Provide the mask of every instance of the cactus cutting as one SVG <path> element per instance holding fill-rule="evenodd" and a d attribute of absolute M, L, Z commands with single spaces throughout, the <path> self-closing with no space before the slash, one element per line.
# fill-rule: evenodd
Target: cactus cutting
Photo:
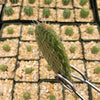
<path fill-rule="evenodd" d="M 52 28 L 50 25 L 47 25 L 42 23 L 42 24 L 37 25 L 36 28 L 35 32 L 37 41 L 41 51 L 42 51 L 43 54 L 51 68 L 53 69 L 55 73 L 59 73 L 61 74 L 69 80 L 71 80 L 70 69 L 69 61 L 67 55 L 65 51 L 65 49 L 59 38 L 56 34 L 56 33 Z"/>
<path fill-rule="evenodd" d="M 0 0 L 0 88 L 0 100 L 100 100 L 100 14 L 100 0 Z"/>

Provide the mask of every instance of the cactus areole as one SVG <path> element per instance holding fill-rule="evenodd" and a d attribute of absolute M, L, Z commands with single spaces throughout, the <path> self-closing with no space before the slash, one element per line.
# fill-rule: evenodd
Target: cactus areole
<path fill-rule="evenodd" d="M 56 33 L 52 28 L 51 26 L 43 23 L 41 23 L 37 25 L 35 31 L 36 39 L 39 46 L 39 47 L 48 63 L 55 73 L 58 73 L 62 75 L 69 80 L 71 80 L 71 74 L 70 76 L 71 69 L 69 63 L 69 61 L 67 55 L 65 51 L 65 49 L 59 38 L 56 34 Z"/>

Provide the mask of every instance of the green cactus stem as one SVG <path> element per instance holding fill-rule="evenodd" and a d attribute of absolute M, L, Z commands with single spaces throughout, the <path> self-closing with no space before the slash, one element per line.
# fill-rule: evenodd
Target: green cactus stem
<path fill-rule="evenodd" d="M 2 48 L 4 49 L 2 50 L 9 51 L 10 51 L 10 46 L 8 44 L 4 44 Z"/>
<path fill-rule="evenodd" d="M 7 30 L 8 34 L 13 34 L 14 31 L 12 27 L 8 27 Z"/>
<path fill-rule="evenodd" d="M 70 46 L 69 50 L 70 50 L 71 53 L 74 53 L 76 48 L 74 47 L 76 46 Z"/>
<path fill-rule="evenodd" d="M 88 27 L 87 29 L 87 33 L 92 34 L 94 29 L 92 28 L 94 27 Z"/>
<path fill-rule="evenodd" d="M 85 5 L 88 1 L 89 0 L 80 0 L 80 4 L 81 6 Z"/>
<path fill-rule="evenodd" d="M 32 72 L 33 71 L 35 70 L 32 68 L 26 68 L 25 71 L 26 74 L 28 74 Z"/>
<path fill-rule="evenodd" d="M 53 0 L 44 0 L 44 3 L 47 4 L 51 4 Z"/>
<path fill-rule="evenodd" d="M 62 0 L 63 5 L 68 5 L 71 0 Z"/>
<path fill-rule="evenodd" d="M 43 55 L 52 69 L 55 73 L 59 73 L 65 77 L 69 80 L 71 80 L 71 76 L 70 71 L 71 73 L 71 68 L 69 64 L 69 60 L 64 47 L 62 43 L 61 42 L 60 38 L 56 35 L 56 33 L 52 28 L 50 25 L 44 24 L 42 23 L 41 25 L 41 23 L 37 25 L 35 31 L 36 39 L 40 49 L 42 51 Z"/>
<path fill-rule="evenodd" d="M 68 9 L 64 9 L 63 14 L 63 16 L 65 19 L 70 18 L 71 14 L 71 11 Z"/>
<path fill-rule="evenodd" d="M 19 0 L 10 0 L 11 3 L 15 4 L 19 2 Z"/>
<path fill-rule="evenodd" d="M 11 16 L 14 12 L 12 8 L 13 7 L 5 7 L 4 11 L 7 16 Z"/>
<path fill-rule="evenodd" d="M 30 99 L 30 93 L 28 92 L 24 92 L 23 97 L 25 100 L 28 99 Z"/>
<path fill-rule="evenodd" d="M 95 68 L 94 71 L 97 75 L 98 74 L 100 73 L 100 66 L 99 66 Z"/>
<path fill-rule="evenodd" d="M 31 53 L 32 49 L 31 45 L 27 45 L 26 48 L 29 53 L 30 51 Z"/>
<path fill-rule="evenodd" d="M 7 66 L 3 64 L 1 65 L 0 66 L 0 70 L 5 71 L 7 70 Z"/>
<path fill-rule="evenodd" d="M 80 12 L 80 16 L 83 18 L 84 18 L 88 17 L 89 13 L 89 9 L 87 8 L 82 8 Z"/>
<path fill-rule="evenodd" d="M 43 16 L 47 18 L 50 16 L 50 9 L 48 8 L 44 8 L 43 11 Z"/>
<path fill-rule="evenodd" d="M 73 35 L 73 31 L 72 27 L 67 27 L 65 31 L 65 34 L 71 36 Z"/>
<path fill-rule="evenodd" d="M 100 50 L 99 46 L 93 46 L 91 50 L 93 52 L 91 53 L 95 53 L 94 54 L 99 52 Z"/>
<path fill-rule="evenodd" d="M 34 30 L 33 29 L 31 26 L 29 29 L 28 27 L 28 33 L 32 35 L 33 35 Z"/>
<path fill-rule="evenodd" d="M 34 0 L 28 0 L 29 3 L 32 4 L 36 1 Z"/>
<path fill-rule="evenodd" d="M 33 13 L 33 7 L 31 6 L 26 6 L 24 9 L 24 13 L 29 16 L 31 16 Z"/>

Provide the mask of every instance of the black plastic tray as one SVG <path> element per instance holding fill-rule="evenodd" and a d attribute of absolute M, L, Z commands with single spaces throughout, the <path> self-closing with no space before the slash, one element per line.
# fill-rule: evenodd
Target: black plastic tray
<path fill-rule="evenodd" d="M 91 61 L 93 62 L 98 60 L 86 60 L 84 56 L 84 51 L 83 42 L 88 42 L 93 41 L 100 42 L 100 40 L 82 40 L 81 38 L 81 34 L 79 31 L 80 36 L 79 40 L 64 40 L 67 42 L 71 42 L 80 41 L 82 46 L 82 49 L 83 59 L 72 59 L 75 60 L 83 60 L 85 66 L 86 74 L 87 79 L 88 77 L 86 65 L 86 61 L 92 62 Z M 98 18 L 97 12 L 95 11 L 97 11 L 96 7 L 96 3 L 95 0 L 90 0 L 91 9 L 93 10 L 93 13 L 95 21 L 90 23 L 90 24 L 94 24 L 98 25 L 99 30 L 100 28 L 99 24 L 100 25 Z M 21 23 L 22 25 L 25 24 L 31 24 L 32 22 L 33 21 L 23 20 L 17 19 L 19 20 L 5 21 L 0 20 L 0 31 L 1 29 L 2 31 L 1 27 L 5 27 L 4 26 L 3 24 L 7 25 L 5 24 L 17 23 Z M 87 22 L 81 22 L 83 23 L 79 22 L 56 22 L 58 21 L 54 22 L 51 22 L 47 21 L 47 23 L 55 24 L 59 24 L 61 28 L 62 25 L 77 25 L 79 27 L 80 24 L 87 24 Z M 43 82 L 48 82 L 55 83 L 56 81 L 56 83 L 58 82 L 54 79 L 40 79 L 40 76 L 38 71 L 38 74 L 39 78 L 38 82 L 35 82 L 36 84 L 37 83 L 39 87 L 40 85 L 40 83 Z M 15 70 L 16 72 L 17 66 L 17 62 L 21 60 L 18 59 L 19 51 L 20 43 L 21 39 L 19 38 L 22 36 L 18 37 L 19 41 L 18 46 L 17 50 L 18 48 L 17 56 L 15 56 L 17 60 L 16 61 L 16 66 Z M 13 100 L 14 87 L 16 83 L 24 83 L 21 81 L 15 81 L 14 78 L 12 80 L 14 81 L 12 95 L 12 100 Z M 90 100 L 92 100 L 92 96 L 91 89 L 88 85 L 89 99 Z M 40 70 L 40 61 L 41 57 L 39 53 L 39 59 L 37 60 L 39 64 L 39 67 L 38 67 Z M 63 100 L 65 100 L 65 90 L 63 87 Z M 3 40 L 7 39 L 9 38 L 2 39 L 4 38 L 0 38 L 0 41 L 5 41 Z M 75 82 L 73 82 L 78 84 L 83 82 Z M 6 5 L 3 5 L 3 10 L 5 6 Z M 35 24 L 38 24 L 36 23 L 38 22 L 34 21 Z M 30 60 L 23 60 L 26 61 L 32 61 Z M 38 93 L 39 95 L 40 98 L 40 92 Z M 74 3 L 73 1 L 75 0 L 72 0 L 72 3 Z M 40 91 L 40 88 L 37 89 Z M 3 15 L 3 11 L 2 9 L 2 13 Z M 29 83 L 35 83 L 33 82 L 32 82 Z M 72 8 L 75 9 L 75 8 L 76 7 Z M 2 33 L 1 31 L 0 34 Z M 10 58 L 12 58 L 11 56 Z M 100 84 L 99 82 L 98 84 Z M 23 3 L 23 0 L 22 1 Z M 22 5 L 21 6 L 22 8 Z M 8 23 L 5 23 L 6 22 Z"/>

